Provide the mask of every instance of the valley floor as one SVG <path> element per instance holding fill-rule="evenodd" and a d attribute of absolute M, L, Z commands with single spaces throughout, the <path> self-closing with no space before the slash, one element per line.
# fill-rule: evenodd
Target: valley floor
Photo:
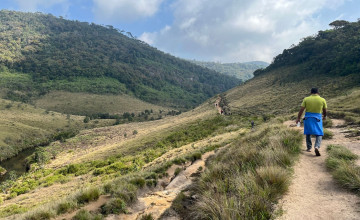
<path fill-rule="evenodd" d="M 344 146 L 360 156 L 360 144 L 358 140 L 346 138 L 342 130 L 336 126 L 343 124 L 343 121 L 333 119 L 334 126 L 329 129 L 335 136 L 329 140 L 323 140 L 320 152 L 322 156 L 316 157 L 312 148 L 312 152 L 305 152 L 306 146 L 304 140 L 303 147 L 304 151 L 301 152 L 299 162 L 295 165 L 294 170 L 295 175 L 293 179 L 288 192 L 280 202 L 278 209 L 285 213 L 279 219 L 283 220 L 302 219 L 360 219 L 360 206 L 359 208 L 360 198 L 356 195 L 351 193 L 340 187 L 335 181 L 326 167 L 325 160 L 327 156 L 326 147 L 331 144 L 340 145 Z M 295 122 L 289 121 L 284 123 L 288 126 Z"/>

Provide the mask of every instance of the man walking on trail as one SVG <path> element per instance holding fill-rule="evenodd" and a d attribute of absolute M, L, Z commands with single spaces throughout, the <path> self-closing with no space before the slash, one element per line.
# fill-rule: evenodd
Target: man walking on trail
<path fill-rule="evenodd" d="M 327 105 L 325 99 L 319 96 L 318 89 L 313 87 L 311 90 L 311 95 L 305 98 L 304 99 L 301 105 L 301 108 L 298 114 L 297 118 L 296 123 L 299 123 L 302 115 L 305 109 L 306 109 L 305 117 L 303 118 L 304 122 L 304 134 L 306 135 L 306 139 L 307 151 L 310 152 L 312 147 L 311 134 L 316 136 L 315 146 L 314 147 L 316 156 L 320 156 L 319 148 L 322 140 L 323 132 L 323 125 L 322 120 L 326 120 L 326 113 Z"/>

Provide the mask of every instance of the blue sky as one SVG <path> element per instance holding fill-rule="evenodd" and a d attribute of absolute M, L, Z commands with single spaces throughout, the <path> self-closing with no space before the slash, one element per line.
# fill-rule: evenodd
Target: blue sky
<path fill-rule="evenodd" d="M 243 62 L 257 60 L 271 62 L 272 58 L 293 44 L 297 44 L 304 37 L 315 34 L 320 30 L 329 29 L 328 23 L 338 19 L 356 21 L 360 16 L 360 1 L 356 0 L 90 0 L 0 0 L 0 9 L 49 13 L 69 19 L 92 22 L 99 24 L 112 25 L 118 29 L 128 31 L 138 38 L 161 50 L 182 58 L 206 61 L 231 62 Z"/>

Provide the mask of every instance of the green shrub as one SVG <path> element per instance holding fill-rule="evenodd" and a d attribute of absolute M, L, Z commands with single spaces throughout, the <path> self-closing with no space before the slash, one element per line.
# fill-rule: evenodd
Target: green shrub
<path fill-rule="evenodd" d="M 196 152 L 194 153 L 193 153 L 190 155 L 186 157 L 186 159 L 192 162 L 197 161 L 195 160 L 201 159 L 202 155 L 200 152 Z"/>
<path fill-rule="evenodd" d="M 180 157 L 181 158 L 177 158 L 173 160 L 173 163 L 179 165 L 183 164 L 187 161 L 185 159 Z"/>
<path fill-rule="evenodd" d="M 111 194 L 113 197 L 122 199 L 126 204 L 130 204 L 136 201 L 137 197 L 137 187 L 132 184 L 128 184 L 118 183 L 122 185 L 118 185 L 115 183 L 113 184 L 115 185 L 111 192 Z"/>
<path fill-rule="evenodd" d="M 63 214 L 73 210 L 77 207 L 77 204 L 73 201 L 66 201 L 59 203 L 56 208 L 56 211 L 57 215 Z"/>
<path fill-rule="evenodd" d="M 156 187 L 157 185 L 157 180 L 153 179 L 149 179 L 151 180 L 146 180 L 146 185 L 149 187 Z"/>
<path fill-rule="evenodd" d="M 104 204 L 101 208 L 101 213 L 104 214 L 116 214 L 125 213 L 127 212 L 126 208 L 126 204 L 122 199 L 118 198 L 113 198 Z"/>
<path fill-rule="evenodd" d="M 100 192 L 98 188 L 90 188 L 85 190 L 84 190 L 79 193 L 76 198 L 77 202 L 80 204 L 89 203 L 87 202 L 93 201 L 98 199 L 100 195 Z"/>
<path fill-rule="evenodd" d="M 141 188 L 144 187 L 145 183 L 145 179 L 144 179 L 140 177 L 137 177 L 130 180 L 131 185 L 132 184 L 136 185 L 136 186 Z"/>

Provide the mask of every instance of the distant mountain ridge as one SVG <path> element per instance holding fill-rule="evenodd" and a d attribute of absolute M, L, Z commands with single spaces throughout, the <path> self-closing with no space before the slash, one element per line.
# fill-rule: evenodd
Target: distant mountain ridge
<path fill-rule="evenodd" d="M 254 76 L 253 73 L 255 70 L 260 69 L 266 68 L 269 64 L 265 62 L 261 61 L 255 61 L 240 63 L 229 63 L 209 62 L 205 62 L 201 61 L 191 60 L 191 62 L 192 62 L 203 67 L 205 67 L 216 71 L 226 75 L 235 77 L 239 79 L 244 82 L 250 79 Z"/>
<path fill-rule="evenodd" d="M 3 10 L 0 13 L 0 76 L 3 83 L 0 89 L 4 98 L 23 101 L 28 101 L 54 90 L 61 90 L 75 92 L 84 92 L 102 94 L 127 94 L 151 103 L 179 108 L 190 108 L 196 106 L 215 94 L 225 91 L 237 85 L 240 81 L 232 77 L 225 76 L 218 73 L 164 53 L 136 39 L 127 36 L 111 26 L 105 27 L 91 23 L 76 21 L 71 21 L 39 13 L 27 13 Z"/>

